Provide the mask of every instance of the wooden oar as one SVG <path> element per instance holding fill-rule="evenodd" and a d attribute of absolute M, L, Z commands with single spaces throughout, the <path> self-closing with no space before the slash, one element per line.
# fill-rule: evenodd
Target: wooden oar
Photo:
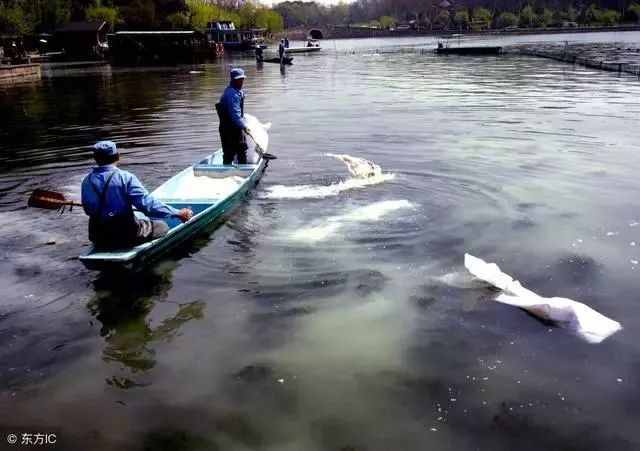
<path fill-rule="evenodd" d="M 71 200 L 66 199 L 62 193 L 41 189 L 36 189 L 31 195 L 28 200 L 28 206 L 31 207 L 53 210 L 57 210 L 65 207 L 82 206 L 81 203 Z"/>
<path fill-rule="evenodd" d="M 264 152 L 256 140 L 252 135 L 247 129 L 245 129 L 245 133 L 254 141 L 255 145 L 255 149 L 258 154 L 260 154 L 260 156 L 266 160 L 273 160 L 277 159 L 277 156 L 273 155 L 274 154 Z"/>

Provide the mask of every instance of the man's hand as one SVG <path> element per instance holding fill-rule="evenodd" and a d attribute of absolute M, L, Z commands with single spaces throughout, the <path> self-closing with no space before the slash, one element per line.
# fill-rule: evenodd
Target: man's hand
<path fill-rule="evenodd" d="M 184 208 L 180 210 L 179 211 L 176 216 L 184 223 L 191 219 L 193 216 L 193 211 L 189 208 Z"/>

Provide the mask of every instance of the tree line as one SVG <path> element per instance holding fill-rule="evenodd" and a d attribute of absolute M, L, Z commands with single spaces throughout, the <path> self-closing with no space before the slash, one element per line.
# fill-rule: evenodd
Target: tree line
<path fill-rule="evenodd" d="M 284 24 L 282 16 L 273 9 L 247 2 L 240 5 L 234 0 L 213 1 L 209 0 L 0 0 L 0 34 L 11 35 L 26 35 L 52 31 L 72 21 L 96 21 L 103 20 L 121 29 L 192 29 L 203 30 L 209 22 L 220 20 L 231 20 L 238 26 L 244 28 L 265 28 L 272 33 L 282 31 Z"/>
<path fill-rule="evenodd" d="M 242 28 L 265 28 L 271 32 L 278 32 L 286 28 L 345 25 L 391 28 L 410 23 L 413 28 L 429 29 L 454 29 L 459 30 L 519 27 L 530 28 L 556 26 L 600 25 L 609 26 L 621 23 L 638 23 L 640 19 L 640 4 L 635 0 L 600 0 L 590 3 L 575 3 L 563 0 L 364 0 L 327 6 L 315 2 L 286 1 L 270 8 L 239 0 L 0 0 L 0 35 L 25 35 L 51 31 L 71 21 L 87 20 L 91 21 L 104 20 L 121 29 L 204 29 L 209 21 L 230 20 Z"/>
<path fill-rule="evenodd" d="M 285 28 L 339 25 L 366 26 L 377 28 L 392 28 L 402 24 L 423 29 L 454 29 L 461 30 L 518 27 L 527 28 L 558 26 L 610 26 L 622 23 L 640 23 L 640 5 L 633 0 L 600 0 L 590 3 L 556 0 L 360 0 L 350 3 L 342 3 L 327 7 L 315 2 L 287 1 L 278 4 L 273 8 L 283 17 Z"/>

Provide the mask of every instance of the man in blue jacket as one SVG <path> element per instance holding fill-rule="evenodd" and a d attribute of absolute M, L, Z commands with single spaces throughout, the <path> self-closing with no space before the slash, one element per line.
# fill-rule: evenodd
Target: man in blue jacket
<path fill-rule="evenodd" d="M 223 150 L 223 164 L 232 164 L 235 158 L 238 164 L 247 164 L 247 147 L 245 135 L 246 125 L 244 118 L 244 100 L 245 96 L 242 89 L 245 76 L 243 69 L 239 68 L 235 68 L 230 71 L 230 84 L 225 90 L 216 106 L 216 108 L 220 121 L 219 129 Z"/>
<path fill-rule="evenodd" d="M 186 223 L 194 214 L 189 208 L 178 210 L 161 202 L 148 193 L 135 175 L 118 168 L 116 164 L 119 160 L 119 153 L 115 144 L 110 141 L 102 141 L 94 145 L 94 155 L 97 165 L 82 183 L 82 202 L 85 213 L 89 216 L 89 237 L 96 247 L 104 249 L 119 249 L 131 247 L 160 237 L 166 234 L 170 228 L 163 219 L 175 217 Z"/>

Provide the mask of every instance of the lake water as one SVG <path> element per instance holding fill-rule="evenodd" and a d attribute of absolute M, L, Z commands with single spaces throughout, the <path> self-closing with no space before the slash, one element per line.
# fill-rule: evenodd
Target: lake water
<path fill-rule="evenodd" d="M 295 64 L 282 74 L 276 64 L 258 68 L 250 58 L 200 66 L 55 72 L 40 83 L 0 89 L 0 433 L 13 432 L 54 432 L 64 450 L 522 450 L 631 450 L 640 447 L 637 419 L 640 414 L 640 305 L 637 298 L 640 251 L 639 116 L 640 82 L 636 79 L 540 59 L 518 57 L 442 58 L 409 49 L 434 46 L 434 39 L 326 41 L 323 55 L 295 56 Z M 245 66 L 247 111 L 272 124 L 270 151 L 278 156 L 253 194 L 219 226 L 137 276 L 113 278 L 85 270 L 75 257 L 88 250 L 85 215 L 78 210 L 63 215 L 25 208 L 26 198 L 35 187 L 51 187 L 77 198 L 80 182 L 91 166 L 89 146 L 99 139 L 114 139 L 122 149 L 122 167 L 135 172 L 150 189 L 219 146 L 214 108 L 231 63 Z M 564 329 L 544 324 L 520 310 L 491 301 L 494 291 L 470 283 L 462 262 L 465 251 L 494 262 L 537 293 L 579 300 L 622 323 L 624 330 L 598 345 L 587 344 Z M 375 184 L 354 183 L 342 162 L 327 153 L 365 158 L 381 166 L 384 175 Z M 508 37 L 487 42 L 604 40 L 640 43 L 640 33 Z M 378 54 L 379 47 L 401 51 Z"/>

